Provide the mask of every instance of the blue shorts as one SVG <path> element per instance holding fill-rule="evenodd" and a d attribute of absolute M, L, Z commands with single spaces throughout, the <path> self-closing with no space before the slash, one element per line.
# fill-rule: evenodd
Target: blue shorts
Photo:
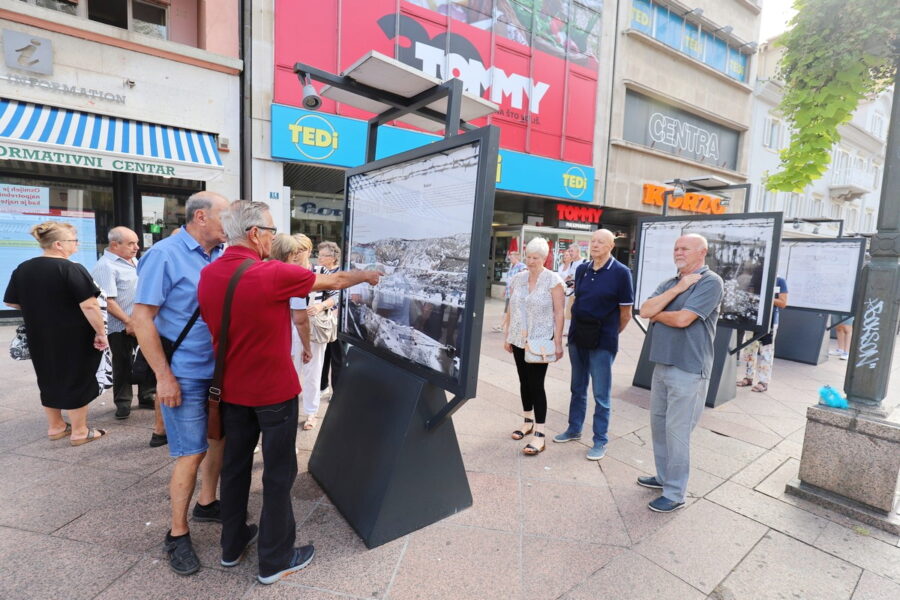
<path fill-rule="evenodd" d="M 166 429 L 170 456 L 176 457 L 196 455 L 206 452 L 208 448 L 207 433 L 207 408 L 208 393 L 211 380 L 205 379 L 177 378 L 181 394 L 181 404 L 177 407 L 169 407 L 161 404 L 161 410 Z"/>

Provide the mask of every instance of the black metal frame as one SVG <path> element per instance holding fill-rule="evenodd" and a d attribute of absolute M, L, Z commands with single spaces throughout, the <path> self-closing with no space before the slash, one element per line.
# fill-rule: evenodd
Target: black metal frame
<path fill-rule="evenodd" d="M 433 143 L 347 170 L 345 187 L 346 217 L 344 227 L 344 268 L 348 270 L 354 218 L 353 206 L 349 196 L 350 190 L 349 180 L 356 175 L 423 159 L 464 146 L 477 145 L 479 150 L 471 233 L 471 240 L 465 308 L 462 313 L 459 378 L 454 378 L 377 347 L 356 335 L 339 330 L 338 339 L 360 347 L 373 354 L 421 377 L 456 396 L 438 415 L 429 420 L 428 428 L 435 427 L 457 410 L 465 400 L 475 396 L 481 337 L 474 332 L 480 331 L 483 315 L 479 307 L 483 305 L 486 281 L 485 272 L 492 216 L 499 132 L 496 127 L 488 126 Z M 342 313 L 347 310 L 345 300 L 341 307 Z"/>
<path fill-rule="evenodd" d="M 722 186 L 706 187 L 700 187 L 692 184 L 688 181 L 679 179 L 674 179 L 675 185 L 683 187 L 685 193 L 714 193 L 732 190 L 741 189 L 745 190 L 743 213 L 749 213 L 749 201 L 751 194 L 752 184 L 748 183 L 742 184 L 731 184 Z M 662 217 L 668 217 L 668 199 L 674 195 L 674 189 L 663 191 Z"/>
<path fill-rule="evenodd" d="M 294 64 L 294 70 L 303 86 L 308 78 L 357 95 L 386 104 L 392 108 L 368 120 L 366 155 L 366 162 L 370 163 L 375 160 L 378 127 L 390 121 L 395 120 L 411 112 L 445 125 L 445 139 L 458 134 L 459 130 L 474 131 L 476 127 L 461 120 L 460 109 L 463 92 L 462 81 L 454 78 L 439 84 L 411 98 L 407 98 L 391 92 L 363 84 L 346 75 L 336 75 L 300 62 Z M 448 111 L 443 114 L 426 106 L 446 96 Z"/>
<path fill-rule="evenodd" d="M 849 238 L 840 237 L 836 238 L 821 238 L 817 239 L 803 238 L 784 238 L 780 241 L 782 245 L 790 243 L 808 243 L 812 244 L 835 243 L 850 245 L 856 244 L 859 245 L 859 253 L 856 276 L 853 282 L 853 305 L 855 305 L 858 295 L 861 291 L 859 286 L 860 276 L 864 262 L 866 246 L 866 242 L 865 238 Z M 850 311 L 835 311 L 828 309 L 793 306 L 792 304 L 791 309 L 820 313 L 825 312 L 846 315 L 842 322 L 848 319 L 852 314 L 852 307 Z"/>
<path fill-rule="evenodd" d="M 689 223 L 700 221 L 735 221 L 755 219 L 772 219 L 774 236 L 771 256 L 766 275 L 768 281 L 774 285 L 777 269 L 782 229 L 782 212 L 768 212 L 766 213 L 748 213 L 694 216 L 656 217 L 646 217 L 638 219 L 635 251 L 634 274 L 636 303 L 639 299 L 638 286 L 641 263 L 641 252 L 644 233 L 644 227 L 645 223 L 674 222 L 682 221 Z M 748 330 L 763 335 L 769 331 L 773 309 L 772 303 L 774 292 L 774 286 L 769 284 L 766 288 L 766 295 L 763 299 L 763 325 L 748 329 L 720 318 L 718 325 L 738 330 Z"/>

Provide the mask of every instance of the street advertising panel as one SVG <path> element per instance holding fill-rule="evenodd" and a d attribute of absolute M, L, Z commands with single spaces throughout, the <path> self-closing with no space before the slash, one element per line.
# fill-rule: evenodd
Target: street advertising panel
<path fill-rule="evenodd" d="M 853 301 L 856 296 L 859 276 L 862 271 L 866 242 L 865 238 L 831 238 L 825 239 L 787 238 L 782 240 L 778 266 L 778 275 L 784 278 L 789 290 L 789 307 L 797 309 L 848 314 L 853 313 Z"/>
<path fill-rule="evenodd" d="M 342 297 L 340 338 L 415 373 L 450 392 L 468 398 L 475 396 L 486 276 L 486 266 L 494 192 L 493 176 L 496 165 L 498 129 L 487 127 L 347 171 L 344 269 L 378 269 L 384 273 L 379 285 L 360 284 L 345 291 Z"/>
<path fill-rule="evenodd" d="M 583 165 L 591 165 L 596 105 L 602 8 L 602 0 L 545 0 L 541 2 L 502 0 L 466 2 L 443 0 L 368 0 L 364 2 L 297 2 L 293 0 L 275 0 L 275 52 L 274 103 L 300 107 L 303 89 L 292 68 L 297 61 L 338 74 L 372 49 L 440 79 L 460 78 L 466 91 L 499 104 L 500 112 L 472 123 L 477 126 L 490 123 L 501 127 L 503 148 Z M 325 99 L 320 111 L 365 120 L 372 116 L 366 112 Z"/>
<path fill-rule="evenodd" d="M 9 283 L 12 273 L 18 265 L 27 260 L 42 255 L 42 251 L 37 241 L 30 233 L 32 226 L 51 220 L 71 224 L 76 228 L 79 243 L 77 252 L 70 257 L 72 261 L 83 265 L 89 270 L 96 264 L 97 256 L 96 233 L 96 220 L 93 212 L 50 209 L 45 212 L 12 212 L 0 211 L 0 292 L 4 292 Z"/>
<path fill-rule="evenodd" d="M 768 331 L 772 313 L 772 304 L 782 225 L 782 213 L 749 213 L 739 215 L 715 215 L 691 217 L 650 217 L 639 220 L 638 231 L 635 286 L 636 306 L 640 307 L 654 292 L 660 284 L 678 273 L 673 261 L 673 249 L 677 238 L 687 234 L 700 234 L 708 241 L 707 265 L 724 280 L 724 296 L 718 324 L 742 330 L 761 332 Z"/>

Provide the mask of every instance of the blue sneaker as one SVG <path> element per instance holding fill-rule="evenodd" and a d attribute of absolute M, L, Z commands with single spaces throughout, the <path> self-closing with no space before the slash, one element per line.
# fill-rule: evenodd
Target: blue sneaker
<path fill-rule="evenodd" d="M 684 502 L 676 502 L 663 496 L 660 496 L 648 504 L 648 506 L 652 511 L 662 513 L 669 513 L 684 507 Z"/>
<path fill-rule="evenodd" d="M 606 454 L 606 445 L 596 444 L 587 452 L 586 457 L 588 460 L 597 461 L 603 458 Z"/>
<path fill-rule="evenodd" d="M 581 437 L 581 433 L 573 433 L 568 430 L 564 432 L 553 437 L 553 441 L 559 443 L 565 443 L 571 441 L 579 440 Z"/>
<path fill-rule="evenodd" d="M 659 481 L 656 476 L 638 476 L 637 481 L 638 485 L 649 488 L 656 489 L 663 489 L 663 485 Z"/>

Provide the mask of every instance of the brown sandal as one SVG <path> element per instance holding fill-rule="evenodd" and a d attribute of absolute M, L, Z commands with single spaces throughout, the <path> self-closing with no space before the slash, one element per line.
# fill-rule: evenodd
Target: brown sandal
<path fill-rule="evenodd" d="M 522 452 L 527 455 L 533 456 L 538 454 L 542 452 L 546 449 L 546 442 L 539 448 L 529 443 L 523 448 Z M 534 437 L 544 438 L 545 434 L 537 431 L 533 433 Z"/>
<path fill-rule="evenodd" d="M 54 434 L 48 434 L 48 438 L 53 441 L 60 440 L 66 437 L 70 436 L 72 431 L 71 424 L 67 423 L 65 429 L 61 432 Z"/>
<path fill-rule="evenodd" d="M 531 433 L 534 429 L 534 423 L 533 419 L 525 418 L 524 421 L 528 428 L 527 430 L 516 430 L 512 432 L 511 437 L 514 440 L 519 440 L 523 439 L 526 435 Z"/>
<path fill-rule="evenodd" d="M 738 387 L 749 387 L 753 385 L 753 380 L 749 378 L 746 377 L 736 383 L 737 388 Z"/>
<path fill-rule="evenodd" d="M 767 384 L 765 383 L 760 382 L 751 388 L 751 391 L 756 392 L 766 392 L 767 390 Z"/>
<path fill-rule="evenodd" d="M 107 430 L 101 429 L 89 428 L 88 432 L 87 437 L 80 439 L 73 439 L 69 441 L 72 446 L 79 446 L 90 442 L 95 441 L 103 437 L 107 434 Z"/>

